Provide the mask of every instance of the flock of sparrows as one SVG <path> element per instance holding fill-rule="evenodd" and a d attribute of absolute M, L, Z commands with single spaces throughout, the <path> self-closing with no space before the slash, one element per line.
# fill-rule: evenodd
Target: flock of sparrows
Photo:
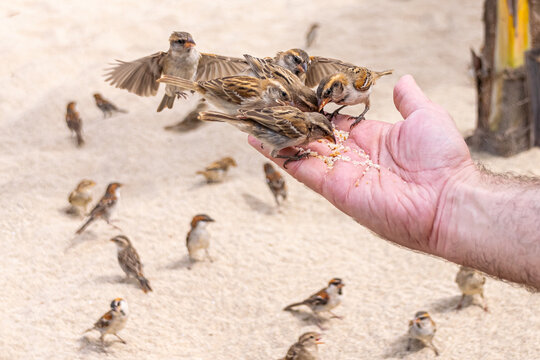
<path fill-rule="evenodd" d="M 302 48 L 278 52 L 274 57 L 258 58 L 245 54 L 243 59 L 197 52 L 192 36 L 186 32 L 173 32 L 169 38 L 170 48 L 165 52 L 160 52 L 129 62 L 119 61 L 108 71 L 106 80 L 112 85 L 142 96 L 155 96 L 161 82 L 166 84 L 165 93 L 157 109 L 172 108 L 176 99 L 187 97 L 189 91 L 199 94 L 204 98 L 183 122 L 165 128 L 169 130 L 188 131 L 199 127 L 205 121 L 226 122 L 260 140 L 274 158 L 286 158 L 284 165 L 308 156 L 301 149 L 295 154 L 286 156 L 279 153 L 284 148 L 306 145 L 315 140 L 325 139 L 335 143 L 334 130 L 331 122 L 334 115 L 346 105 L 365 104 L 364 110 L 352 123 L 351 128 L 361 121 L 369 108 L 369 96 L 377 79 L 392 72 L 392 70 L 377 72 L 334 59 L 310 56 Z M 115 182 L 109 184 L 104 195 L 87 214 L 87 209 L 92 200 L 91 190 L 96 184 L 93 180 L 83 179 L 69 195 L 70 212 L 87 217 L 75 234 L 81 234 L 96 220 L 100 219 L 120 230 L 113 222 L 113 214 L 119 200 L 122 184 Z M 300 306 L 306 306 L 314 313 L 316 325 L 323 329 L 320 315 L 325 312 L 336 318 L 342 318 L 331 311 L 342 303 L 344 282 L 339 278 L 332 278 L 327 286 L 302 301 L 285 306 L 284 311 L 291 311 Z M 144 275 L 142 262 L 130 239 L 124 235 L 117 235 L 110 240 L 116 244 L 118 262 L 127 277 L 135 278 L 145 293 L 153 291 L 149 281 Z M 205 214 L 197 214 L 192 218 L 186 238 L 186 246 L 191 266 L 195 260 L 201 260 L 200 252 L 210 261 L 214 261 L 209 253 L 210 235 L 206 226 L 215 220 Z M 129 314 L 126 299 L 116 298 L 110 303 L 110 309 L 88 330 L 100 331 L 100 341 L 104 345 L 104 336 L 111 333 L 124 343 L 117 333 L 125 327 Z M 409 349 L 413 341 L 417 340 L 439 353 L 432 341 L 437 327 L 427 311 L 419 311 L 409 323 Z M 318 346 L 321 342 L 321 334 L 307 331 L 292 345 L 283 359 L 298 360 L 318 359 Z M 464 296 L 478 294 L 483 297 L 484 276 L 474 270 L 462 267 L 455 279 L 463 295 L 458 308 L 462 306 Z M 238 165 L 232 157 L 224 157 L 196 173 L 203 176 L 208 184 L 224 181 L 230 168 Z M 279 207 L 287 198 L 287 188 L 283 176 L 269 163 L 264 163 L 265 179 Z M 83 145 L 82 122 L 73 102 L 67 105 L 66 120 L 68 127 L 76 136 L 78 146 Z M 126 112 L 96 93 L 93 98 L 105 117 L 110 116 L 115 112 Z M 313 24 L 306 37 L 306 49 L 313 43 L 319 24 Z M 341 106 L 332 113 L 326 113 L 323 107 L 332 102 Z M 207 111 L 210 104 L 220 111 Z"/>

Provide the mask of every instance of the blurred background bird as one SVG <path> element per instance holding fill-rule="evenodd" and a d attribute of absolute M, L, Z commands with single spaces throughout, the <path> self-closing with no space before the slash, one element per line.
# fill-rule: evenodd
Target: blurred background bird
<path fill-rule="evenodd" d="M 226 157 L 214 162 L 206 167 L 205 170 L 197 171 L 196 174 L 203 175 L 208 183 L 213 183 L 220 182 L 224 179 L 228 172 L 230 166 L 236 167 L 237 165 L 236 161 L 231 157 Z"/>
<path fill-rule="evenodd" d="M 287 198 L 287 189 L 285 181 L 282 175 L 273 167 L 271 163 L 267 162 L 263 166 L 265 174 L 266 182 L 275 199 L 277 206 L 281 206 L 281 202 L 285 201 Z"/>
<path fill-rule="evenodd" d="M 118 108 L 118 107 L 108 100 L 104 99 L 100 93 L 95 93 L 93 94 L 96 104 L 96 106 L 103 112 L 103 116 L 104 118 L 109 117 L 115 112 L 123 113 L 127 113 L 127 111 L 123 109 Z"/>
<path fill-rule="evenodd" d="M 79 183 L 75 189 L 69 194 L 68 200 L 71 206 L 67 213 L 72 213 L 81 216 L 86 216 L 87 212 L 87 207 L 92 201 L 92 195 L 91 190 L 96 184 L 93 180 L 83 179 Z"/>
<path fill-rule="evenodd" d="M 308 49 L 312 46 L 316 39 L 318 31 L 320 24 L 316 22 L 312 23 L 306 34 L 306 37 L 305 48 Z"/>
<path fill-rule="evenodd" d="M 205 124 L 205 123 L 198 119 L 199 113 L 208 109 L 208 103 L 202 99 L 198 104 L 195 109 L 191 111 L 179 122 L 173 125 L 165 126 L 164 129 L 170 131 L 174 131 L 183 133 L 191 131 L 196 129 Z"/>
<path fill-rule="evenodd" d="M 407 348 L 409 352 L 411 349 L 413 339 L 421 342 L 425 346 L 431 348 L 434 352 L 437 357 L 440 353 L 433 343 L 433 339 L 435 335 L 437 329 L 436 324 L 431 317 L 428 312 L 424 311 L 418 311 L 415 315 L 413 320 L 409 320 L 409 332 L 408 330 L 409 338 Z"/>
<path fill-rule="evenodd" d="M 69 102 L 67 106 L 66 117 L 65 117 L 68 128 L 71 132 L 75 134 L 78 147 L 82 146 L 84 144 L 84 140 L 82 136 L 82 120 L 79 115 L 75 108 L 76 104 L 75 102 Z"/>
<path fill-rule="evenodd" d="M 482 298 L 482 307 L 487 313 L 488 309 L 487 302 L 484 296 L 484 286 L 486 282 L 486 277 L 475 269 L 469 268 L 464 266 L 460 266 L 460 268 L 456 276 L 455 281 L 462 293 L 462 296 L 457 307 L 458 310 L 462 308 L 464 300 L 468 296 L 472 297 L 477 294 Z"/>
<path fill-rule="evenodd" d="M 289 349 L 285 357 L 280 360 L 319 360 L 318 349 L 318 344 L 325 344 L 321 341 L 322 335 L 316 332 L 308 332 L 301 335 L 296 343 L 293 344 Z"/>
<path fill-rule="evenodd" d="M 124 235 L 119 235 L 109 240 L 116 244 L 117 248 L 117 257 L 120 266 L 128 278 L 133 277 L 139 282 L 140 286 L 144 293 L 148 293 L 149 291 L 153 291 L 148 280 L 143 273 L 143 266 L 136 250 L 129 239 Z"/>

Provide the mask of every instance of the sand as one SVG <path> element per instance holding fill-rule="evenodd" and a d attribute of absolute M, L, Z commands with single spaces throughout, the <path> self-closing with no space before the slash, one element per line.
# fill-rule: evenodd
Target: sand
<path fill-rule="evenodd" d="M 118 2 L 98 0 L 90 2 L 17 1 L 0 4 L 1 53 L 0 114 L 0 234 L 2 240 L 0 294 L 0 359 L 278 359 L 302 332 L 318 329 L 311 323 L 280 309 L 311 294 L 337 275 L 346 282 L 344 303 L 334 311 L 346 319 L 328 321 L 320 351 L 321 359 L 434 358 L 430 349 L 405 352 L 407 322 L 417 310 L 429 310 L 439 327 L 435 342 L 442 352 L 440 359 L 540 359 L 540 297 L 518 287 L 489 278 L 485 289 L 491 312 L 486 314 L 476 305 L 454 312 L 460 294 L 453 280 L 458 266 L 442 260 L 409 251 L 383 241 L 287 175 L 291 202 L 278 213 L 261 171 L 265 159 L 247 144 L 245 134 L 223 124 L 211 124 L 185 134 L 163 131 L 163 126 L 176 123 L 197 101 L 177 102 L 172 111 L 154 112 L 162 96 L 141 98 L 103 83 L 103 68 L 114 58 L 129 60 L 167 48 L 167 37 L 172 30 L 191 31 L 200 50 L 238 56 L 246 52 L 260 57 L 303 44 L 303 37 L 312 20 L 323 24 L 312 54 L 334 57 L 378 69 L 396 68 L 395 75 L 380 80 L 373 93 L 369 118 L 393 122 L 401 120 L 392 103 L 392 88 L 401 74 L 412 73 L 429 96 L 449 110 L 463 135 L 469 135 L 475 127 L 475 91 L 468 73 L 469 47 L 479 48 L 482 36 L 481 1 L 340 1 L 281 1 L 261 3 L 243 1 L 203 2 L 186 1 Z M 124 182 L 117 223 L 137 248 L 155 292 L 145 295 L 135 284 L 123 282 L 111 237 L 120 232 L 100 222 L 74 242 L 73 234 L 82 221 L 63 214 L 69 192 L 82 177 L 97 181 L 94 198 L 99 198 L 110 181 Z M 96 344 L 98 333 L 80 334 L 107 310 L 111 299 L 121 296 L 128 300 L 132 315 L 121 334 L 127 346 L 108 338 L 107 357 Z M 203 212 L 217 220 L 211 226 L 213 263 L 198 263 L 191 271 L 187 270 L 185 238 L 192 215 Z M 493 170 L 540 175 L 540 148 L 504 160 L 480 153 L 472 155 Z M 239 164 L 224 183 L 207 187 L 194 171 L 225 155 L 233 156 Z M 76 149 L 63 120 L 67 101 L 77 100 L 87 142 L 85 148 Z M 130 113 L 103 119 L 91 96 L 97 90 Z"/>

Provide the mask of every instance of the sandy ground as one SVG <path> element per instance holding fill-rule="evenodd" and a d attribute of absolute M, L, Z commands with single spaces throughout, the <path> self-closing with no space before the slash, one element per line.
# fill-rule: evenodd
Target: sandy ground
<path fill-rule="evenodd" d="M 468 72 L 469 48 L 481 45 L 481 1 L 328 1 L 224 2 L 165 1 L 143 2 L 136 6 L 130 1 L 55 2 L 22 1 L 1 3 L 0 79 L 0 234 L 2 240 L 0 289 L 0 359 L 127 359 L 275 359 L 284 355 L 289 345 L 303 332 L 317 329 L 312 323 L 280 310 L 289 303 L 306 297 L 336 275 L 346 282 L 344 304 L 335 311 L 346 319 L 330 321 L 320 351 L 322 359 L 434 358 L 429 349 L 405 352 L 407 322 L 417 310 L 429 310 L 440 327 L 435 341 L 442 353 L 440 359 L 540 359 L 540 297 L 521 288 L 490 279 L 485 292 L 492 312 L 486 314 L 476 305 L 454 312 L 460 294 L 453 281 L 457 265 L 402 249 L 381 240 L 288 176 L 290 202 L 279 214 L 261 173 L 264 159 L 247 145 L 244 134 L 221 124 L 211 124 L 185 135 L 163 131 L 163 126 L 179 121 L 195 102 L 178 102 L 172 111 L 154 112 L 162 96 L 144 99 L 109 86 L 102 81 L 102 69 L 114 58 L 129 60 L 167 48 L 171 30 L 191 31 L 201 50 L 238 56 L 246 52 L 263 57 L 302 44 L 304 34 L 312 20 L 322 22 L 322 31 L 311 53 L 338 58 L 377 69 L 396 68 L 396 75 L 380 80 L 373 94 L 369 118 L 395 122 L 400 118 L 392 103 L 392 88 L 401 74 L 412 73 L 431 98 L 449 109 L 464 136 L 475 126 L 475 94 Z M 101 196 L 108 182 L 115 180 L 125 183 L 117 222 L 137 247 L 155 291 L 147 296 L 133 284 L 123 282 L 114 245 L 108 240 L 119 232 L 100 222 L 74 243 L 73 234 L 81 222 L 62 213 L 69 191 L 84 177 L 96 180 L 95 198 Z M 118 296 L 128 299 L 132 315 L 121 335 L 129 344 L 112 343 L 105 357 L 96 345 L 97 333 L 80 334 L 108 309 L 109 301 Z M 205 212 L 217 220 L 211 225 L 213 264 L 201 263 L 187 271 L 184 241 L 192 215 Z M 478 153 L 473 155 L 494 170 L 540 175 L 540 149 L 534 149 L 505 160 Z M 193 172 L 224 155 L 234 156 L 239 164 L 225 183 L 207 187 Z M 84 148 L 76 149 L 64 123 L 65 104 L 77 100 L 87 142 Z M 98 90 L 130 113 L 103 120 L 90 95 Z"/>

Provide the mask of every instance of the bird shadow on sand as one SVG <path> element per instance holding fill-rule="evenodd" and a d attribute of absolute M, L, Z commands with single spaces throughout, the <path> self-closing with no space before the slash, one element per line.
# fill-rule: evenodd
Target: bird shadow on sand
<path fill-rule="evenodd" d="M 276 211 L 275 207 L 273 206 L 268 205 L 267 203 L 252 195 L 247 193 L 242 193 L 242 196 L 247 205 L 249 206 L 251 210 L 267 215 L 271 215 L 275 213 Z"/>
<path fill-rule="evenodd" d="M 76 247 L 82 244 L 83 243 L 90 241 L 94 241 L 99 238 L 98 237 L 94 232 L 90 231 L 86 231 L 81 234 L 76 234 L 71 238 L 70 242 L 66 248 L 65 247 L 64 253 L 66 253 Z"/>
<path fill-rule="evenodd" d="M 81 216 L 81 215 L 74 207 L 70 206 L 65 206 L 65 207 L 58 209 L 58 212 L 63 215 L 69 217 L 73 219 L 77 219 L 81 221 L 84 219 L 84 216 Z"/>
<path fill-rule="evenodd" d="M 411 348 L 407 349 L 409 342 L 409 338 L 407 334 L 403 334 L 393 341 L 390 345 L 388 350 L 382 357 L 386 359 L 391 358 L 399 358 L 401 359 L 406 357 L 423 349 L 424 345 L 418 340 L 413 340 L 411 343 Z"/>
<path fill-rule="evenodd" d="M 187 256 L 182 257 L 182 259 L 174 261 L 168 265 L 163 267 L 163 268 L 171 270 L 186 269 L 190 270 L 197 261 L 194 261 L 196 262 L 190 260 L 189 256 L 185 255 Z"/>
<path fill-rule="evenodd" d="M 290 314 L 303 326 L 310 325 L 314 325 L 318 327 L 322 330 L 327 330 L 326 324 L 331 321 L 327 318 L 315 315 L 311 312 L 300 310 L 287 310 L 286 312 Z"/>
<path fill-rule="evenodd" d="M 451 296 L 449 297 L 441 298 L 436 300 L 429 305 L 429 308 L 433 310 L 430 312 L 437 313 L 446 313 L 456 311 L 457 306 L 461 297 L 462 296 Z M 464 307 L 470 305 L 470 300 L 464 302 Z"/>
<path fill-rule="evenodd" d="M 123 344 L 118 340 L 113 340 L 107 341 L 106 339 L 103 345 L 98 338 L 94 338 L 84 335 L 79 339 L 79 346 L 78 351 L 83 354 L 98 353 L 107 355 L 111 354 L 109 348 L 116 343 Z"/>

